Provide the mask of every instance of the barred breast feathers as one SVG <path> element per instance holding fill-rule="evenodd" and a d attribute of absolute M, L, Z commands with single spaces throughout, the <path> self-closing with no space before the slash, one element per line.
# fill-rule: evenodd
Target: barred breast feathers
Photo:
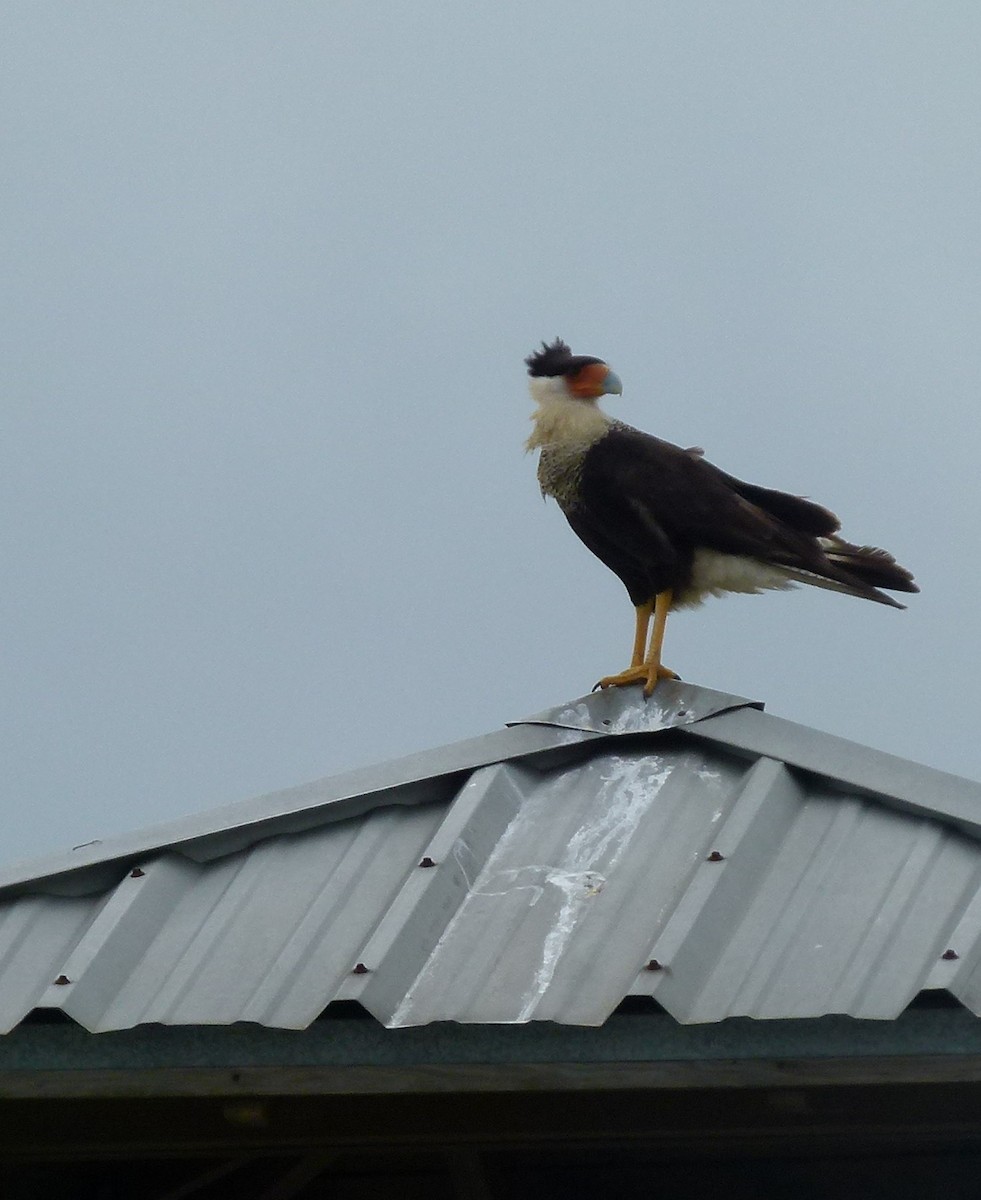
<path fill-rule="evenodd" d="M 574 507 L 578 491 L 584 457 L 589 448 L 607 434 L 616 423 L 593 403 L 571 398 L 558 380 L 544 378 L 531 380 L 531 392 L 538 406 L 532 415 L 533 429 L 526 443 L 526 450 L 541 449 L 538 477 L 543 494 L 553 496 L 563 508 Z"/>

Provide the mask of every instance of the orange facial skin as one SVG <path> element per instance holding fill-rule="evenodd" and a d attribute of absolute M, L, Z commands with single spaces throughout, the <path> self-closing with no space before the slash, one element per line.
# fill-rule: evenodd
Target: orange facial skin
<path fill-rule="evenodd" d="M 604 382 L 609 374 L 610 368 L 605 362 L 587 364 L 575 374 L 567 378 L 566 386 L 571 395 L 580 399 L 595 399 L 605 393 Z"/>

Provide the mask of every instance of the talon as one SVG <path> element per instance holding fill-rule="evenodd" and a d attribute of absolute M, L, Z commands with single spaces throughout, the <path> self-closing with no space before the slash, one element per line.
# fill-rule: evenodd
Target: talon
<path fill-rule="evenodd" d="M 657 664 L 641 664 L 629 668 L 615 675 L 604 677 L 594 686 L 593 690 L 615 687 L 629 686 L 635 683 L 643 683 L 645 687 L 645 695 L 649 696 L 656 685 L 657 680 L 663 678 L 678 679 L 677 674 L 669 669 Z"/>
<path fill-rule="evenodd" d="M 647 681 L 647 672 L 645 667 L 642 665 L 629 668 L 617 674 L 601 678 L 595 688 L 604 689 L 611 687 L 620 687 Z"/>
<path fill-rule="evenodd" d="M 678 675 L 670 669 L 657 665 L 656 670 L 651 672 L 645 683 L 644 690 L 645 698 L 649 698 L 653 692 L 659 679 L 679 679 Z"/>

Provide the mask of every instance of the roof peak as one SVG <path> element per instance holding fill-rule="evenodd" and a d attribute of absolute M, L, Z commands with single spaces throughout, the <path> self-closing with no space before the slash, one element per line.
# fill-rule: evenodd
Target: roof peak
<path fill-rule="evenodd" d="M 172 849 L 194 861 L 207 862 L 281 834 L 298 833 L 387 806 L 449 801 L 459 788 L 461 778 L 489 764 L 573 753 L 598 739 L 676 734 L 704 739 L 741 758 L 765 755 L 907 810 L 949 821 L 981 838 L 981 785 L 764 713 L 760 702 L 678 681 L 664 680 L 645 704 L 636 688 L 599 691 L 513 722 L 491 733 L 208 810 L 184 818 L 83 845 L 74 850 L 0 867 L 0 893 L 88 894 L 113 885 L 121 873 L 151 855 Z"/>

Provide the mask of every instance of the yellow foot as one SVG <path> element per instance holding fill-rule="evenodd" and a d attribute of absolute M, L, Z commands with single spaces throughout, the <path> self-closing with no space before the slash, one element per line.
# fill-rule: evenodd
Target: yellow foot
<path fill-rule="evenodd" d="M 616 675 L 605 677 L 598 681 L 593 690 L 614 687 L 628 686 L 635 683 L 644 683 L 644 693 L 647 698 L 652 694 L 658 680 L 664 678 L 679 679 L 676 673 L 665 667 L 655 664 L 642 664 L 630 668 Z"/>

